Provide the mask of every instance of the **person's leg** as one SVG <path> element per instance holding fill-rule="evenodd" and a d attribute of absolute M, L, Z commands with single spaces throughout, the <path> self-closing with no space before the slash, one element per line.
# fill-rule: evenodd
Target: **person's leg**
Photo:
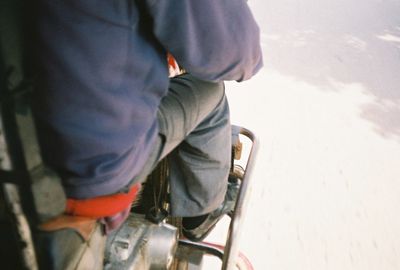
<path fill-rule="evenodd" d="M 133 183 L 141 182 L 150 174 L 160 160 L 169 154 L 168 158 L 171 166 L 170 174 L 171 194 L 171 212 L 173 216 L 185 217 L 196 216 L 208 213 L 216 209 L 223 201 L 226 191 L 231 158 L 231 130 L 228 103 L 226 99 L 223 82 L 213 83 L 200 80 L 191 75 L 187 74 L 170 79 L 169 93 L 162 99 L 158 113 L 158 118 L 160 131 L 158 139 L 155 143 L 153 152 L 140 175 L 134 179 Z"/>
<path fill-rule="evenodd" d="M 214 83 L 202 81 L 190 75 L 184 75 L 171 80 L 169 94 L 162 100 L 158 114 L 161 138 L 163 142 L 163 146 L 160 156 L 161 158 L 171 152 L 168 158 L 170 163 L 171 205 L 171 215 L 183 217 L 196 216 L 208 213 L 216 209 L 223 202 L 226 191 L 231 159 L 231 130 L 228 105 L 225 94 L 223 83 Z"/>

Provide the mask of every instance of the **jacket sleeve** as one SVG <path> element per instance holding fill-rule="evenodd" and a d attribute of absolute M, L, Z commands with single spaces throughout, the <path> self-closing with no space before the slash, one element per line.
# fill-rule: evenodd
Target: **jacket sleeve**
<path fill-rule="evenodd" d="M 146 5 L 153 22 L 153 33 L 165 49 L 172 53 L 182 67 L 194 75 L 202 79 L 211 81 L 226 80 L 235 80 L 240 81 L 250 79 L 262 66 L 262 57 L 260 45 L 259 29 L 245 0 L 147 0 Z"/>

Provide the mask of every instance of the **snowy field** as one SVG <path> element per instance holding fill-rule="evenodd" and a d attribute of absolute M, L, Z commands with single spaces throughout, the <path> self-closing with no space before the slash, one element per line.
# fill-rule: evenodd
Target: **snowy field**
<path fill-rule="evenodd" d="M 308 0 L 251 0 L 250 4 L 261 27 L 265 67 L 253 80 L 242 84 L 228 83 L 227 90 L 231 105 L 233 122 L 253 130 L 261 140 L 261 146 L 253 179 L 252 195 L 243 233 L 241 248 L 252 261 L 256 270 L 348 270 L 400 270 L 400 23 L 400 0 L 339 0 L 335 1 L 325 0 L 314 1 Z"/>

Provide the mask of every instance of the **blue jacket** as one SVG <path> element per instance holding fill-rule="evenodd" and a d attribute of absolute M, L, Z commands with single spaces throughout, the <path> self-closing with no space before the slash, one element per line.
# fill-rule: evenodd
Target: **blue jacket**
<path fill-rule="evenodd" d="M 60 173 L 68 196 L 79 199 L 108 194 L 116 192 L 128 184 L 138 173 L 148 157 L 158 131 L 156 113 L 161 99 L 166 93 L 169 84 L 166 51 L 170 52 L 187 71 L 204 80 L 247 80 L 263 65 L 259 41 L 259 30 L 245 0 L 39 0 L 36 48 L 38 74 L 35 109 L 43 154 L 46 161 Z"/>

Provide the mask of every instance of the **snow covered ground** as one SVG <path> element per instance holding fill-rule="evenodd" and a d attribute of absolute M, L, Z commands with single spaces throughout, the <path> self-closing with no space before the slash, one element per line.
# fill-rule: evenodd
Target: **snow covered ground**
<path fill-rule="evenodd" d="M 400 15 L 400 0 L 338 0 L 334 1 L 326 0 L 251 0 L 250 4 L 261 27 L 265 67 L 253 80 L 242 84 L 228 83 L 227 90 L 231 105 L 233 122 L 247 127 L 255 132 L 261 140 L 261 146 L 253 179 L 252 195 L 243 233 L 241 248 L 252 261 L 256 270 L 319 270 L 323 269 L 400 270 Z"/>

